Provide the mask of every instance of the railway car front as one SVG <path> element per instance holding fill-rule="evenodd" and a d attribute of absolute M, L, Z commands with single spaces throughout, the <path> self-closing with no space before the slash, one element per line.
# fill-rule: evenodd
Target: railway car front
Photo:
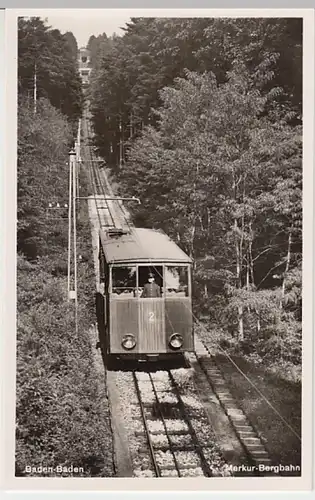
<path fill-rule="evenodd" d="M 129 233 L 113 238 L 101 232 L 100 238 L 101 250 L 100 254 L 105 261 L 100 263 L 102 269 L 107 269 L 105 287 L 107 344 L 109 353 L 126 357 L 148 357 L 166 355 L 194 350 L 191 291 L 191 273 L 192 261 L 182 250 L 163 233 L 147 229 L 134 228 Z"/>

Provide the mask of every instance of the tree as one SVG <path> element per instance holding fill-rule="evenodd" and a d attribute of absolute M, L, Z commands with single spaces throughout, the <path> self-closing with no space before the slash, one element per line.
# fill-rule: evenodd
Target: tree
<path fill-rule="evenodd" d="M 123 37 L 113 38 L 111 47 L 95 72 L 91 92 L 92 113 L 97 146 L 111 168 L 121 163 L 116 176 L 126 195 L 137 195 L 143 203 L 133 211 L 135 225 L 163 228 L 194 260 L 194 306 L 231 331 L 238 344 L 257 345 L 263 354 L 268 339 L 271 353 L 273 341 L 281 355 L 289 357 L 291 340 L 300 350 L 299 324 L 301 313 L 300 289 L 302 212 L 301 207 L 302 152 L 301 129 L 301 47 L 302 27 L 300 19 L 218 19 L 161 19 L 139 18 L 128 23 Z"/>
<path fill-rule="evenodd" d="M 69 118 L 72 122 L 76 123 L 82 111 L 83 99 L 80 76 L 78 72 L 77 63 L 74 53 L 73 38 L 70 36 L 73 45 L 69 45 L 69 34 L 66 38 L 58 30 L 49 28 L 39 17 L 26 19 L 19 17 L 18 42 L 18 72 L 19 94 L 26 96 L 35 113 L 37 101 L 40 97 L 48 98 L 52 104 Z"/>
<path fill-rule="evenodd" d="M 93 35 L 90 37 L 87 45 L 87 49 L 91 51 L 91 65 L 94 70 L 98 69 L 101 62 L 102 57 L 106 55 L 110 51 L 112 42 L 110 38 L 107 37 L 106 33 L 101 34 L 96 37 Z"/>
<path fill-rule="evenodd" d="M 68 168 L 66 164 L 71 138 L 71 129 L 61 114 L 51 106 L 47 100 L 41 98 L 38 102 L 37 112 L 35 116 L 29 107 L 25 98 L 21 98 L 19 103 L 18 124 L 18 218 L 17 231 L 18 249 L 31 259 L 35 259 L 37 255 L 45 251 L 49 244 L 53 245 L 54 231 L 54 223 L 48 228 L 46 216 L 49 201 L 65 201 L 65 194 L 68 188 Z"/>
<path fill-rule="evenodd" d="M 112 154 L 111 149 L 101 149 L 109 165 L 118 163 L 120 154 L 119 145 L 127 138 L 136 138 L 147 124 L 155 125 L 156 116 L 150 110 L 161 105 L 159 90 L 165 86 L 172 85 L 174 78 L 184 76 L 185 70 L 214 72 L 218 83 L 225 83 L 233 64 L 244 65 L 249 72 L 252 82 L 264 96 L 268 96 L 273 89 L 273 94 L 264 108 L 264 113 L 277 122 L 279 115 L 295 124 L 301 123 L 301 76 L 302 72 L 301 55 L 301 45 L 302 27 L 300 19 L 256 18 L 241 19 L 209 18 L 162 19 L 156 18 L 132 18 L 124 29 L 124 37 L 113 37 L 110 44 L 106 44 L 99 50 L 98 63 L 95 67 L 95 85 L 92 85 L 91 96 L 97 145 L 109 142 L 106 129 L 115 130 L 113 148 L 118 150 Z M 116 120 L 111 115 L 121 116 L 122 124 L 109 123 Z M 108 126 L 100 112 L 104 114 L 104 108 L 107 114 Z M 119 81 L 122 86 L 122 92 L 115 86 Z M 97 40 L 91 39 L 91 48 Z M 102 85 L 102 95 L 98 92 Z M 104 56 L 102 63 L 102 51 Z"/>
<path fill-rule="evenodd" d="M 64 33 L 63 37 L 65 40 L 68 47 L 68 50 L 71 54 L 73 61 L 77 62 L 78 52 L 78 45 L 76 39 L 73 34 L 74 33 L 66 31 L 68 32 Z"/>
<path fill-rule="evenodd" d="M 226 293 L 237 307 L 237 319 L 239 340 L 244 339 L 244 296 L 255 293 L 261 273 L 260 266 L 266 264 L 268 256 L 268 273 L 272 271 L 280 257 L 288 264 L 288 252 L 293 240 L 285 249 L 284 240 L 291 234 L 292 216 L 298 228 L 301 223 L 301 166 L 299 162 L 301 153 L 301 131 L 286 125 L 280 126 L 261 116 L 268 99 L 260 94 L 253 84 L 249 72 L 238 64 L 229 75 L 227 83 L 218 85 L 214 75 L 188 72 L 186 79 L 176 79 L 174 88 L 166 88 L 159 94 L 164 105 L 156 113 L 158 117 L 158 130 L 148 126 L 130 148 L 127 165 L 119 176 L 128 194 L 140 197 L 142 204 L 135 213 L 135 223 L 164 228 L 195 260 L 201 290 L 206 290 L 213 277 L 220 283 L 220 293 Z M 248 305 L 246 314 L 255 314 L 258 330 L 261 326 L 259 305 L 252 301 L 252 305 Z M 301 238 L 300 233 L 296 239 L 296 246 Z"/>

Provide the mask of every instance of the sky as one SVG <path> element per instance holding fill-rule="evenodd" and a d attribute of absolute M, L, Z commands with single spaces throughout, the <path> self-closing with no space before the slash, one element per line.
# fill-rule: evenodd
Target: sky
<path fill-rule="evenodd" d="M 129 22 L 131 17 L 172 17 L 197 15 L 202 16 L 203 11 L 209 15 L 209 11 L 201 9 L 197 11 L 193 9 L 102 9 L 22 9 L 18 15 L 39 17 L 47 20 L 48 25 L 58 29 L 63 33 L 70 30 L 74 35 L 77 41 L 79 47 L 86 46 L 91 35 L 97 36 L 105 32 L 109 37 L 114 33 L 119 35 L 123 35 L 123 31 L 119 28 L 126 26 L 124 25 Z"/>
<path fill-rule="evenodd" d="M 120 28 L 125 26 L 131 17 L 175 17 L 208 16 L 212 17 L 214 13 L 219 11 L 203 9 L 24 9 L 17 15 L 30 16 L 37 16 L 43 19 L 47 18 L 48 25 L 58 29 L 63 33 L 70 30 L 76 38 L 79 47 L 86 46 L 91 35 L 97 36 L 105 32 L 110 37 L 114 32 L 119 35 L 124 34 Z"/>
<path fill-rule="evenodd" d="M 110 15 L 106 12 L 101 15 L 90 10 L 88 16 L 86 12 L 75 16 L 73 12 L 67 15 L 51 15 L 47 16 L 47 21 L 49 25 L 60 30 L 63 33 L 70 30 L 74 35 L 77 41 L 79 47 L 86 46 L 91 35 L 97 36 L 105 32 L 110 37 L 114 32 L 121 36 L 124 32 L 119 28 L 124 26 L 131 18 L 123 14 Z"/>
<path fill-rule="evenodd" d="M 131 16 L 134 17 L 135 11 L 130 11 L 122 9 L 35 9 L 27 15 L 42 17 L 42 19 L 47 19 L 47 24 L 58 29 L 63 33 L 70 30 L 74 35 L 77 41 L 79 47 L 86 46 L 91 35 L 97 36 L 105 32 L 110 37 L 114 32 L 119 35 L 124 34 L 120 28 L 124 26 L 129 21 Z"/>

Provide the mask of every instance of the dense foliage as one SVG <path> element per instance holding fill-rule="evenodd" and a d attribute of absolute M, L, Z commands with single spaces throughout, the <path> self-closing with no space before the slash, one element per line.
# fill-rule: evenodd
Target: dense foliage
<path fill-rule="evenodd" d="M 224 345 L 229 341 L 267 361 L 299 364 L 301 360 L 302 167 L 301 89 L 302 85 L 302 23 L 300 19 L 133 19 L 127 26 L 124 36 L 114 38 L 94 67 L 90 92 L 91 104 L 97 146 L 118 178 L 126 194 L 140 196 L 143 205 L 133 211 L 136 225 L 162 228 L 195 259 L 194 298 L 196 313 L 205 315 L 223 330 Z"/>
<path fill-rule="evenodd" d="M 120 140 L 125 141 L 139 133 L 144 125 L 157 123 L 150 109 L 161 104 L 159 90 L 167 85 L 171 85 L 175 77 L 183 77 L 186 69 L 199 72 L 210 71 L 214 73 L 219 84 L 226 81 L 228 72 L 236 61 L 242 62 L 250 72 L 252 78 L 265 94 L 273 87 L 280 89 L 276 100 L 269 101 L 268 109 L 270 113 L 276 105 L 278 118 L 279 113 L 283 116 L 293 112 L 291 119 L 297 122 L 301 119 L 302 59 L 302 19 L 271 19 L 267 18 L 239 19 L 179 18 L 175 19 L 153 18 L 138 18 L 131 21 L 127 26 L 123 37 L 116 36 L 111 39 L 91 37 L 89 45 L 97 49 L 93 61 L 95 69 L 91 87 L 94 124 L 98 139 L 97 143 L 109 163 L 118 163 L 120 152 Z"/>
<path fill-rule="evenodd" d="M 16 476 L 25 476 L 25 466 L 68 466 L 82 467 L 85 471 L 73 476 L 107 476 L 112 474 L 112 454 L 109 440 L 110 432 L 108 425 L 109 417 L 103 404 L 104 395 L 100 393 L 92 360 L 93 356 L 87 332 L 94 314 L 93 293 L 93 265 L 81 264 L 79 274 L 80 282 L 85 286 L 80 288 L 79 335 L 75 335 L 73 304 L 67 303 L 66 290 L 66 279 L 52 275 L 53 267 L 57 263 L 50 258 L 41 258 L 36 265 L 28 262 L 22 255 L 18 257 L 18 308 L 17 341 L 16 443 Z"/>
<path fill-rule="evenodd" d="M 109 52 L 112 46 L 112 38 L 107 37 L 106 33 L 102 33 L 104 34 L 98 35 L 96 38 L 93 34 L 89 39 L 87 49 L 90 50 L 91 58 L 91 64 L 94 69 L 98 68 L 101 60 L 104 55 Z"/>
<path fill-rule="evenodd" d="M 78 336 L 75 332 L 73 304 L 67 301 L 67 212 L 61 209 L 48 210 L 48 201 L 67 201 L 68 181 L 68 151 L 69 127 L 62 115 L 49 104 L 48 100 L 40 99 L 35 117 L 25 102 L 19 105 L 18 224 L 17 298 L 17 365 L 16 420 L 16 476 L 25 475 L 25 466 L 67 466 L 83 467 L 84 472 L 76 475 L 85 476 L 107 476 L 112 474 L 112 455 L 110 437 L 108 408 L 104 405 L 105 394 L 100 394 L 100 386 L 93 366 L 93 355 L 88 332 L 95 317 L 94 288 L 94 271 L 90 243 L 90 232 L 86 207 L 80 210 L 78 224 L 78 252 L 86 256 L 85 261 L 80 263 L 78 272 L 79 294 Z M 87 179 L 81 171 L 81 193 L 86 194 Z"/>
<path fill-rule="evenodd" d="M 75 332 L 73 303 L 67 301 L 67 243 L 68 224 L 67 209 L 56 209 L 58 201 L 61 206 L 68 202 L 69 174 L 68 155 L 81 109 L 81 86 L 77 73 L 77 44 L 72 34 L 61 35 L 57 30 L 49 30 L 40 19 L 19 19 L 19 91 L 18 114 L 18 207 L 17 240 L 18 248 L 17 271 L 17 357 L 16 402 L 16 476 L 27 476 L 26 466 L 39 467 L 71 466 L 84 468 L 77 476 L 107 476 L 113 474 L 108 408 L 104 394 L 100 390 L 104 380 L 98 381 L 93 362 L 93 352 L 88 332 L 95 318 L 94 289 L 94 271 L 91 252 L 87 207 L 82 207 L 78 219 L 78 252 L 87 257 L 80 263 L 78 271 L 79 291 L 78 336 Z M 37 84 L 36 107 L 33 92 L 34 62 L 36 62 Z M 86 194 L 87 179 L 81 171 L 81 193 Z M 49 209 L 49 203 L 56 208 Z"/>
<path fill-rule="evenodd" d="M 18 23 L 18 85 L 19 95 L 26 97 L 36 112 L 36 101 L 40 98 L 47 98 L 51 104 L 67 116 L 70 121 L 75 124 L 82 112 L 83 96 L 77 64 L 77 43 L 72 33 L 61 34 L 59 30 L 50 28 L 44 21 L 37 17 L 27 18 L 20 17 Z"/>
<path fill-rule="evenodd" d="M 18 248 L 30 259 L 35 259 L 40 254 L 44 254 L 53 249 L 55 235 L 47 223 L 49 215 L 48 210 L 49 202 L 67 202 L 68 178 L 68 173 L 67 159 L 72 137 L 70 127 L 62 115 L 46 99 L 40 98 L 37 104 L 37 112 L 34 116 L 33 109 L 28 104 L 27 99 L 21 99 L 19 104 L 18 119 L 18 224 L 17 228 Z"/>

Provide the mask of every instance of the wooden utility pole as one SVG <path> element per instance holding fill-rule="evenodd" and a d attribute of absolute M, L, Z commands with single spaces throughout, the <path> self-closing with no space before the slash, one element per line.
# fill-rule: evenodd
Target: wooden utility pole
<path fill-rule="evenodd" d="M 76 193 L 78 196 L 79 190 L 79 157 L 80 159 L 79 147 L 78 142 L 75 142 L 75 153 L 76 155 L 75 159 L 75 163 L 76 169 L 75 167 L 76 173 L 75 179 L 76 189 Z"/>
<path fill-rule="evenodd" d="M 34 114 L 36 114 L 37 110 L 37 66 L 35 61 L 34 72 L 34 87 L 33 91 L 34 93 L 33 97 L 34 103 Z"/>
<path fill-rule="evenodd" d="M 73 166 L 73 234 L 74 256 L 74 289 L 75 311 L 75 325 L 76 335 L 78 332 L 78 308 L 77 285 L 77 246 L 76 215 L 76 209 L 77 183 L 76 162 L 76 158 L 74 155 L 72 164 Z"/>
<path fill-rule="evenodd" d="M 71 287 L 71 247 L 72 225 L 72 165 L 73 151 L 70 151 L 69 156 L 69 199 L 68 222 L 68 300 L 72 299 L 70 291 Z"/>
<path fill-rule="evenodd" d="M 77 179 L 77 192 L 76 194 L 78 199 L 79 195 L 79 187 L 80 189 L 79 182 L 80 175 L 81 159 L 81 119 L 79 119 L 78 132 L 77 136 L 77 140 L 76 144 L 77 144 L 76 155 L 76 159 Z"/>
<path fill-rule="evenodd" d="M 119 147 L 119 166 L 121 169 L 122 165 L 123 149 L 122 129 L 122 122 L 120 117 L 119 128 L 120 136 Z"/>
<path fill-rule="evenodd" d="M 77 255 L 76 232 L 76 158 L 76 151 L 72 149 L 69 153 L 69 212 L 68 217 L 69 221 L 68 242 L 68 300 L 75 300 L 75 325 L 76 335 L 78 332 L 78 310 L 77 287 Z M 74 279 L 73 288 L 71 285 L 71 242 L 73 236 L 73 250 L 74 272 Z"/>
<path fill-rule="evenodd" d="M 130 117 L 130 133 L 129 138 L 131 139 L 133 135 L 133 114 L 131 110 Z"/>

